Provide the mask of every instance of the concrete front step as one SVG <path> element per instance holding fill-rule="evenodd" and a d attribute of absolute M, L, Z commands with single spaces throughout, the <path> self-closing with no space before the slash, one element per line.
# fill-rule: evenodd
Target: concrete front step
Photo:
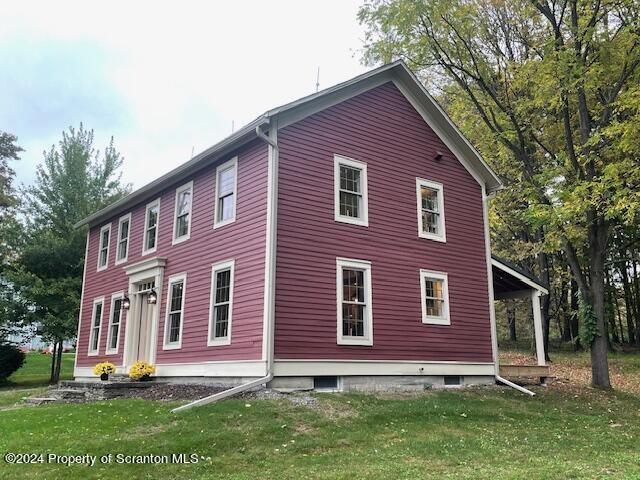
<path fill-rule="evenodd" d="M 143 382 L 137 381 L 62 381 L 57 389 L 51 392 L 53 396 L 59 397 L 60 399 L 68 401 L 97 400 L 106 400 L 121 397 L 127 397 L 131 392 L 152 387 L 160 384 L 160 382 L 150 381 Z"/>

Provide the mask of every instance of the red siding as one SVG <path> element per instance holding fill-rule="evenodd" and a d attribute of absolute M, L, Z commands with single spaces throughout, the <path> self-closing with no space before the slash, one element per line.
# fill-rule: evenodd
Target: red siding
<path fill-rule="evenodd" d="M 383 359 L 451 361 L 492 361 L 482 198 L 480 186 L 456 159 L 393 84 L 389 83 L 318 113 L 279 132 L 280 155 L 275 354 L 278 359 Z M 374 346 L 344 346 L 336 344 L 336 260 L 337 256 L 372 261 Z M 334 222 L 333 156 L 337 153 L 368 163 L 369 227 Z M 416 176 L 444 184 L 447 244 L 421 238 L 417 236 Z M 451 326 L 440 326 L 421 324 L 420 268 L 448 272 Z M 440 162 L 432 160 L 438 150 L 446 154 Z"/>
<path fill-rule="evenodd" d="M 109 361 L 121 365 L 126 323 L 120 335 L 119 354 L 105 356 L 111 293 L 128 290 L 128 278 L 122 267 L 156 256 L 167 258 L 162 291 L 156 363 L 184 363 L 213 360 L 258 359 L 262 357 L 264 264 L 266 223 L 267 167 L 267 148 L 264 143 L 256 142 L 242 149 L 238 154 L 238 197 L 236 223 L 213 230 L 215 166 L 207 167 L 194 176 L 194 189 L 191 239 L 172 247 L 173 224 L 175 201 L 175 189 L 192 179 L 184 180 L 165 189 L 161 195 L 158 248 L 155 253 L 142 257 L 142 236 L 146 204 L 158 197 L 151 198 L 130 210 L 125 211 L 110 220 L 112 224 L 108 269 L 101 272 L 96 271 L 100 228 L 107 222 L 92 227 L 90 234 L 81 323 L 78 339 L 78 366 L 91 366 L 100 361 Z M 207 347 L 207 340 L 212 264 L 231 259 L 235 258 L 235 275 L 232 338 L 231 345 Z M 177 350 L 162 350 L 168 277 L 184 272 L 187 276 L 182 348 Z M 93 299 L 105 295 L 102 335 L 100 341 L 99 356 L 87 356 Z M 114 266 L 118 219 L 130 211 L 132 215 L 128 262 L 124 265 Z"/>

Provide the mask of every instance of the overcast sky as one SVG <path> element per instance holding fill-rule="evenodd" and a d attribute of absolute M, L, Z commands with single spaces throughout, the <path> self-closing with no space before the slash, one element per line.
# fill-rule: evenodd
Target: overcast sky
<path fill-rule="evenodd" d="M 230 134 L 234 121 L 236 129 L 267 110 L 315 91 L 316 72 L 319 65 L 321 90 L 367 70 L 359 63 L 364 34 L 355 17 L 360 0 L 171 2 L 171 7 L 161 2 L 33 2 L 24 0 L 3 4 L 0 19 L 0 129 L 16 134 L 25 151 L 16 167 L 19 183 L 32 182 L 35 167 L 42 159 L 42 152 L 60 139 L 62 130 L 81 122 L 96 132 L 97 146 L 102 149 L 112 134 L 117 148 L 124 156 L 124 179 L 138 188 L 190 158 L 193 147 L 196 154 Z"/>

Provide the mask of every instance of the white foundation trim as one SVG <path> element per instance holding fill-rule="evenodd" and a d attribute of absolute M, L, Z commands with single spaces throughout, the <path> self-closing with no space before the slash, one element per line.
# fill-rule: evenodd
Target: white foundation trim
<path fill-rule="evenodd" d="M 486 375 L 493 376 L 495 371 L 494 363 L 435 362 L 423 361 L 334 360 L 276 360 L 274 367 L 274 376 L 311 376 L 334 375 L 342 376 L 355 375 Z"/>

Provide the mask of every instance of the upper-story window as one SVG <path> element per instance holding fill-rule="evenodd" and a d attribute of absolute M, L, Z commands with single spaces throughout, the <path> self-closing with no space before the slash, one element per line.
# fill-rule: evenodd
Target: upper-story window
<path fill-rule="evenodd" d="M 116 259 L 115 263 L 116 265 L 127 262 L 128 257 L 128 251 L 131 222 L 131 214 L 127 214 L 119 219 L 118 230 Z"/>
<path fill-rule="evenodd" d="M 145 221 L 143 239 L 143 255 L 151 253 L 156 251 L 158 239 L 158 231 L 160 208 L 160 199 L 156 199 L 156 200 L 146 205 Z"/>
<path fill-rule="evenodd" d="M 446 273 L 424 270 L 420 270 L 421 293 L 422 301 L 422 322 L 431 324 L 442 325 L 450 325 L 448 287 L 448 278 Z"/>
<path fill-rule="evenodd" d="M 176 189 L 175 214 L 173 236 L 173 244 L 179 243 L 190 238 L 192 213 L 193 182 L 190 182 Z"/>
<path fill-rule="evenodd" d="M 97 355 L 99 352 L 99 344 L 101 333 L 104 302 L 104 297 L 101 297 L 94 300 L 91 323 L 91 328 L 89 336 L 89 340 L 88 355 Z"/>
<path fill-rule="evenodd" d="M 418 224 L 418 236 L 442 242 L 446 242 L 444 207 L 444 200 L 443 185 L 439 183 L 423 179 L 417 178 L 416 181 Z"/>
<path fill-rule="evenodd" d="M 235 221 L 236 215 L 237 181 L 237 166 L 238 160 L 236 157 L 216 168 L 216 192 L 214 228 L 220 227 L 226 225 Z"/>
<path fill-rule="evenodd" d="M 337 343 L 347 345 L 373 345 L 372 303 L 371 280 L 371 263 L 367 261 L 344 259 L 338 258 L 337 263 L 337 276 L 338 334 Z"/>
<path fill-rule="evenodd" d="M 338 155 L 334 155 L 334 181 L 335 221 L 337 221 L 359 225 L 368 226 L 368 207 L 367 184 L 367 167 L 366 163 Z"/>
<path fill-rule="evenodd" d="M 97 270 L 100 271 L 106 269 L 108 265 L 109 250 L 110 242 L 111 226 L 111 222 L 101 228 L 100 233 L 99 253 L 98 257 Z"/>
<path fill-rule="evenodd" d="M 118 350 L 120 334 L 120 327 L 122 318 L 123 310 L 122 306 L 124 295 L 123 293 L 120 293 L 112 295 L 110 317 L 108 329 L 106 352 L 108 354 L 116 354 Z"/>
<path fill-rule="evenodd" d="M 234 261 L 232 260 L 212 266 L 212 281 L 209 330 L 209 340 L 208 345 L 227 345 L 231 343 L 231 327 L 233 303 Z"/>
<path fill-rule="evenodd" d="M 184 321 L 184 311 L 186 288 L 186 274 L 181 274 L 170 277 L 168 284 L 168 292 L 166 310 L 165 330 L 164 337 L 164 349 L 174 349 L 181 348 L 182 332 Z"/>

